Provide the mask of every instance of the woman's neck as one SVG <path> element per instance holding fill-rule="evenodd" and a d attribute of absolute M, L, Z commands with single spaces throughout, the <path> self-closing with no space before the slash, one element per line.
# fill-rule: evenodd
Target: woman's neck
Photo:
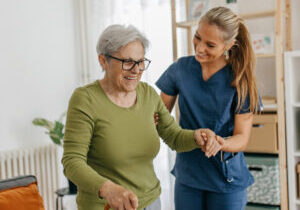
<path fill-rule="evenodd" d="M 217 72 L 224 68 L 227 64 L 227 63 L 224 59 L 220 59 L 213 62 L 203 63 L 201 64 L 202 72 L 202 76 L 205 81 L 207 80 L 213 75 Z"/>
<path fill-rule="evenodd" d="M 119 106 L 123 107 L 128 108 L 134 105 L 136 102 L 137 95 L 136 94 L 136 90 L 130 92 L 122 91 L 118 90 L 115 86 L 115 85 L 110 82 L 109 81 L 107 78 L 103 78 L 105 79 L 99 80 L 99 82 L 103 90 L 109 99 L 114 103 Z"/>

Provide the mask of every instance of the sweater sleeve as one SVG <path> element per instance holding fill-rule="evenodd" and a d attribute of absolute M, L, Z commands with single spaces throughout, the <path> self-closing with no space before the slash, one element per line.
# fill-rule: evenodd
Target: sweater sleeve
<path fill-rule="evenodd" d="M 69 102 L 69 106 L 68 108 L 63 146 L 64 150 L 62 161 L 64 168 L 64 174 L 74 183 L 82 190 L 93 194 L 98 197 L 98 192 L 101 186 L 107 179 L 99 174 L 92 168 L 87 164 L 87 157 L 89 150 L 93 133 L 94 126 L 94 122 L 92 114 L 91 101 L 89 96 L 87 92 L 84 88 L 77 88 L 74 92 Z"/>
<path fill-rule="evenodd" d="M 157 130 L 159 135 L 163 140 L 172 150 L 176 150 L 178 152 L 183 152 L 190 151 L 198 147 L 194 139 L 194 130 L 190 130 L 182 129 L 174 119 L 169 112 L 165 106 L 161 98 L 155 93 L 155 94 L 157 98 L 157 112 L 159 115 L 159 121 L 157 126 Z"/>

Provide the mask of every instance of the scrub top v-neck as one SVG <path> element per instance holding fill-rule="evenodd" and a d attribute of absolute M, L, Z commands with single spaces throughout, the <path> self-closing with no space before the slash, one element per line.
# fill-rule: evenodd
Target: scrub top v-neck
<path fill-rule="evenodd" d="M 235 114 L 249 113 L 249 98 L 247 98 L 240 112 L 236 112 L 237 102 L 237 93 L 236 88 L 232 87 L 231 84 L 233 77 L 233 73 L 230 65 L 227 65 L 218 71 L 205 81 L 202 76 L 202 69 L 200 63 L 192 56 L 181 58 L 170 66 L 159 79 L 156 84 L 165 94 L 174 96 L 179 95 L 178 101 L 180 113 L 180 118 L 179 122 L 181 127 L 187 129 L 209 128 L 218 135 L 223 137 L 227 137 L 233 135 L 234 118 Z M 192 187 L 204 190 L 223 193 L 229 193 L 239 191 L 246 188 L 254 182 L 253 177 L 248 170 L 243 153 L 241 152 L 235 154 L 229 153 L 225 153 L 223 161 L 221 160 L 220 151 L 215 157 L 207 158 L 201 149 L 196 149 L 190 152 L 177 153 L 175 165 L 172 172 L 176 177 L 177 181 Z"/>

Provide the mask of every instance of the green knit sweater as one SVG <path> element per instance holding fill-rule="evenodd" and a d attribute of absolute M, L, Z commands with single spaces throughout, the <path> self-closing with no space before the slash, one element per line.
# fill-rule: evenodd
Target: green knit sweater
<path fill-rule="evenodd" d="M 103 209 L 105 202 L 106 201 L 98 197 L 98 192 L 101 186 L 105 181 L 110 180 L 132 191 L 137 195 L 139 202 L 139 209 L 145 207 L 150 204 L 158 198 L 161 192 L 160 185 L 153 168 L 153 161 L 159 150 L 160 146 L 159 135 L 170 148 L 179 152 L 184 151 L 189 151 L 197 148 L 193 135 L 194 131 L 190 130 L 182 130 L 170 115 L 162 101 L 154 89 L 145 83 L 140 82 L 137 87 L 137 100 L 136 104 L 129 108 L 122 108 L 112 102 L 106 95 L 98 81 L 75 90 L 69 102 L 64 140 L 64 152 L 62 160 L 65 175 L 78 186 L 77 202 L 79 209 Z M 159 121 L 158 126 L 155 126 L 153 116 L 155 112 L 159 113 Z"/>

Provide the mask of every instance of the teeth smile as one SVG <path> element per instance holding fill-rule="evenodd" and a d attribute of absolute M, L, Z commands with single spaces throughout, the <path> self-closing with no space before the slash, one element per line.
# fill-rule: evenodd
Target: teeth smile
<path fill-rule="evenodd" d="M 136 77 L 124 77 L 124 78 L 130 80 L 134 80 L 138 78 Z"/>

